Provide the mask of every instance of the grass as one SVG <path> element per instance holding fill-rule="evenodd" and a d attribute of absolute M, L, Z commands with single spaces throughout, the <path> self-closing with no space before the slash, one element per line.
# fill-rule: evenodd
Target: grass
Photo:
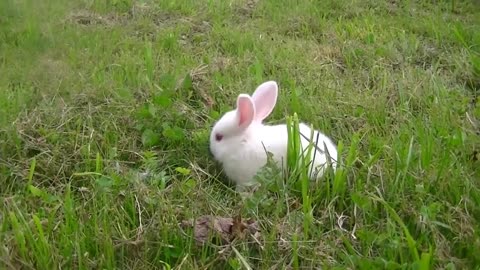
<path fill-rule="evenodd" d="M 212 1 L 54 0 L 8 0 L 0 2 L 0 259 L 1 269 L 50 269 L 57 268 L 96 269 L 208 268 L 231 269 L 309 268 L 362 269 L 480 269 L 480 241 L 480 97 L 480 10 L 478 1 L 326 1 L 258 0 Z M 215 120 L 232 107 L 238 93 L 250 93 L 264 80 L 277 80 L 280 86 L 279 102 L 269 122 L 286 122 L 286 115 L 295 115 L 331 136 L 340 147 L 341 167 L 310 189 L 291 178 L 286 182 L 275 166 L 267 166 L 257 177 L 266 184 L 244 201 L 234 190 L 208 152 L 208 133 Z M 237 239 L 229 245 L 196 245 L 191 230 L 178 225 L 184 220 L 209 215 L 232 217 L 238 215 L 256 220 L 261 228 L 261 239 Z"/>

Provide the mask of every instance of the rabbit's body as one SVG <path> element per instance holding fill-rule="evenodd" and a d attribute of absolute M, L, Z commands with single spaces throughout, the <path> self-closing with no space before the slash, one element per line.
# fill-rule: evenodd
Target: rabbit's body
<path fill-rule="evenodd" d="M 227 149 L 225 148 L 220 151 L 214 153 L 215 158 L 221 162 L 225 173 L 229 179 L 240 185 L 247 186 L 252 184 L 253 177 L 258 171 L 262 167 L 266 164 L 267 160 L 265 149 L 273 154 L 274 160 L 278 162 L 285 158 L 287 150 L 287 139 L 283 136 L 277 136 L 287 131 L 285 125 L 274 126 L 252 125 L 252 127 L 242 133 L 238 139 L 239 143 Z"/>
<path fill-rule="evenodd" d="M 210 137 L 210 149 L 213 155 L 222 165 L 226 176 L 240 186 L 248 186 L 254 184 L 254 176 L 267 162 L 267 151 L 273 153 L 273 158 L 281 168 L 285 168 L 288 138 L 287 128 L 285 124 L 272 126 L 262 124 L 263 119 L 271 113 L 276 102 L 277 94 L 277 84 L 271 81 L 261 84 L 252 96 L 241 94 L 237 100 L 237 109 L 227 113 L 215 124 Z M 336 167 L 337 153 L 335 145 L 327 136 L 315 130 L 312 142 L 316 142 L 318 133 L 317 150 L 311 152 L 314 159 L 314 173 L 310 175 L 315 179 L 322 176 L 326 167 L 328 153 L 334 171 Z M 311 129 L 302 122 L 299 126 L 301 134 L 310 139 Z M 306 149 L 309 144 L 308 140 L 301 136 L 302 149 Z M 326 144 L 328 152 L 323 148 Z"/>

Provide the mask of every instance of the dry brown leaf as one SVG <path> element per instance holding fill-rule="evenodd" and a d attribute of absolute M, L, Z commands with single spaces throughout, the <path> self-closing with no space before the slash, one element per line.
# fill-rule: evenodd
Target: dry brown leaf
<path fill-rule="evenodd" d="M 257 223 L 253 220 L 242 220 L 240 214 L 233 218 L 220 217 L 209 215 L 198 217 L 195 221 L 191 220 L 183 221 L 182 225 L 186 227 L 193 227 L 194 231 L 194 237 L 198 244 L 204 244 L 215 236 L 219 236 L 223 243 L 229 243 L 236 238 L 243 239 L 247 234 L 254 236 L 257 240 L 261 234 Z"/>
<path fill-rule="evenodd" d="M 233 219 L 232 231 L 232 235 L 238 238 L 242 239 L 245 237 L 245 233 L 244 232 L 247 227 L 246 224 L 243 223 L 240 215 L 236 215 Z"/>

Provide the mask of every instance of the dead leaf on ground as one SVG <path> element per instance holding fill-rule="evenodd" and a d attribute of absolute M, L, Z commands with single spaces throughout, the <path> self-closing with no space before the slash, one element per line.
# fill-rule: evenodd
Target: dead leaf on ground
<path fill-rule="evenodd" d="M 206 215 L 200 217 L 195 220 L 187 220 L 182 222 L 182 227 L 193 227 L 194 231 L 194 237 L 198 244 L 204 244 L 215 236 L 219 236 L 223 244 L 224 243 L 229 243 L 235 239 L 243 239 L 249 235 L 253 236 L 257 241 L 260 235 L 260 230 L 257 222 L 251 219 L 243 220 L 239 215 L 233 218 L 213 216 L 211 215 Z"/>

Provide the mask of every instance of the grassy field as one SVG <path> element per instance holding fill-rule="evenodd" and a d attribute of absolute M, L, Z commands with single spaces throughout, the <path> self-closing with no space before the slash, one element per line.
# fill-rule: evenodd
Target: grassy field
<path fill-rule="evenodd" d="M 79 0 L 6 0 L 0 1 L 0 269 L 213 269 L 301 269 L 322 267 L 332 269 L 480 269 L 480 73 L 480 5 L 479 1 L 269 0 L 155 0 Z M 276 79 L 280 87 L 279 103 L 269 121 L 278 124 L 294 113 L 332 137 L 340 147 L 341 167 L 336 176 L 329 176 L 308 190 L 309 202 L 292 181 L 280 186 L 281 175 L 271 166 L 258 175 L 260 181 L 270 181 L 245 201 L 235 192 L 208 151 L 209 130 L 217 118 L 232 107 L 239 92 L 251 93 L 260 82 Z M 209 238 L 204 245 L 197 244 L 186 221 L 204 216 L 251 219 L 260 230 L 255 236 L 237 229 L 225 233 L 235 239 L 228 243 Z"/>

